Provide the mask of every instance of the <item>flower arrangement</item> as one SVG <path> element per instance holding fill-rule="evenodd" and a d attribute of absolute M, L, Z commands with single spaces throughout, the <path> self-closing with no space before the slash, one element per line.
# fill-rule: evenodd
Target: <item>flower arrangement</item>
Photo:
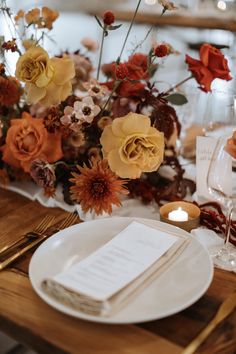
<path fill-rule="evenodd" d="M 166 92 L 160 92 L 156 84 L 152 79 L 158 68 L 159 62 L 176 53 L 170 44 L 164 43 L 156 43 L 147 54 L 140 51 L 141 46 L 151 32 L 152 27 L 127 59 L 123 60 L 123 53 L 141 1 L 139 0 L 118 58 L 114 58 L 114 62 L 106 64 L 102 63 L 103 44 L 107 36 L 115 30 L 120 30 L 121 25 L 116 24 L 115 15 L 110 11 L 105 12 L 102 19 L 95 17 L 102 32 L 102 39 L 96 77 L 94 75 L 94 65 L 87 55 L 83 55 L 81 49 L 73 53 L 63 52 L 51 58 L 43 47 L 43 40 L 50 32 L 59 14 L 47 7 L 32 9 L 26 13 L 22 10 L 13 16 L 5 1 L 2 0 L 0 9 L 7 20 L 14 24 L 15 37 L 3 39 L 1 45 L 0 78 L 0 180 L 2 185 L 14 180 L 32 180 L 43 189 L 46 196 L 53 198 L 58 184 L 62 184 L 65 201 L 70 204 L 79 203 L 84 211 L 94 210 L 98 215 L 105 211 L 111 213 L 113 205 L 121 206 L 120 194 L 141 198 L 143 202 L 184 199 L 188 187 L 192 193 L 195 187 L 193 182 L 183 178 L 184 171 L 179 162 L 175 152 L 175 142 L 180 133 L 181 127 L 173 105 L 186 103 L 186 98 L 174 90 L 180 84 L 192 78 L 196 78 L 200 89 L 206 92 L 210 91 L 212 81 L 216 78 L 231 80 L 227 61 L 221 51 L 208 44 L 201 46 L 199 60 L 186 56 L 186 60 L 191 76 Z M 15 52 L 19 54 L 14 77 L 8 74 L 8 66 L 5 57 L 6 52 Z M 160 166 L 170 166 L 175 172 L 175 177 L 170 179 L 159 174 Z M 174 4 L 165 0 L 159 0 L 163 16 L 166 11 L 177 9 Z M 97 43 L 89 39 L 83 39 L 82 44 L 90 52 L 98 49 Z"/>

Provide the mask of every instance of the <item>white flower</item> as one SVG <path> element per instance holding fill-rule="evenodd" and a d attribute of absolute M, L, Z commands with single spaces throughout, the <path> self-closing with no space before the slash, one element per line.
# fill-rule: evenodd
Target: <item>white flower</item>
<path fill-rule="evenodd" d="M 99 106 L 94 104 L 93 99 L 90 97 L 86 97 L 81 100 L 83 101 L 76 101 L 74 104 L 74 108 L 75 116 L 79 121 L 84 122 L 90 123 L 93 121 L 94 117 L 96 117 L 100 111 L 101 110 Z"/>
<path fill-rule="evenodd" d="M 94 97 L 98 98 L 102 98 L 107 95 L 109 91 L 107 87 L 99 84 L 96 79 L 91 79 L 90 81 L 83 83 L 83 87 L 87 90 L 88 95 Z"/>

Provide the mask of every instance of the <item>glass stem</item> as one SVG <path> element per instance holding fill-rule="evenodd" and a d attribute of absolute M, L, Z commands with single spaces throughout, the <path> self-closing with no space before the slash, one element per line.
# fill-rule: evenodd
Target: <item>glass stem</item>
<path fill-rule="evenodd" d="M 233 209 L 231 205 L 227 218 L 226 225 L 226 230 L 224 244 L 224 248 L 227 248 L 229 244 L 230 235 L 231 227 L 232 217 Z"/>

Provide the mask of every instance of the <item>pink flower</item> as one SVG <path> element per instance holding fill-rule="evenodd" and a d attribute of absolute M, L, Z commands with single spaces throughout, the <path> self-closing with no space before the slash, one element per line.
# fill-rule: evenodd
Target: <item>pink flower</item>
<path fill-rule="evenodd" d="M 63 125 L 68 125 L 72 130 L 76 131 L 80 130 L 81 124 L 86 122 L 90 124 L 93 120 L 95 116 L 97 116 L 100 111 L 101 110 L 99 106 L 94 104 L 93 99 L 89 96 L 86 97 L 81 100 L 83 101 L 77 101 L 75 102 L 73 107 L 69 106 L 66 106 L 64 110 L 64 115 L 60 120 Z"/>
<path fill-rule="evenodd" d="M 96 79 L 92 79 L 88 82 L 83 83 L 83 87 L 87 90 L 89 96 L 95 97 L 98 98 L 102 98 L 107 95 L 109 91 L 107 87 L 103 85 L 99 85 L 99 84 Z"/>
<path fill-rule="evenodd" d="M 75 67 L 75 76 L 72 80 L 72 84 L 74 89 L 79 88 L 77 89 L 81 89 L 81 82 L 83 82 L 88 81 L 91 75 L 93 68 L 91 61 L 87 58 L 78 53 L 76 55 L 75 53 L 69 55 L 72 60 L 73 60 Z"/>
<path fill-rule="evenodd" d="M 86 37 L 81 40 L 81 44 L 89 51 L 93 52 L 98 51 L 96 50 L 100 47 L 99 46 L 98 42 L 90 38 Z"/>

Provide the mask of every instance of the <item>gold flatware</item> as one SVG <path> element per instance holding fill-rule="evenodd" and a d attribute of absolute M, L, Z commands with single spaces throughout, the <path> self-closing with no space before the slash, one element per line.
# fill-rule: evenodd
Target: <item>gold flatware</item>
<path fill-rule="evenodd" d="M 58 231 L 62 230 L 74 224 L 75 222 L 78 218 L 78 214 L 74 213 L 70 213 L 62 222 L 59 226 Z"/>
<path fill-rule="evenodd" d="M 55 218 L 54 216 L 48 216 L 43 219 L 43 222 L 40 223 L 40 227 L 35 228 L 38 230 L 41 230 L 41 233 L 37 232 L 36 234 L 35 229 L 32 231 L 26 234 L 28 238 L 36 238 L 36 240 L 32 242 L 12 255 L 11 255 L 1 262 L 0 263 L 0 270 L 2 270 L 5 268 L 14 261 L 19 258 L 25 253 L 32 248 L 42 241 L 43 237 L 47 235 L 44 235 L 45 231 L 50 227 Z"/>
<path fill-rule="evenodd" d="M 10 253 L 8 252 L 11 251 L 16 247 L 19 247 L 30 239 L 33 239 L 38 237 L 38 235 L 43 233 L 51 224 L 55 217 L 51 216 L 48 215 L 42 219 L 40 223 L 36 226 L 36 228 L 29 232 L 28 232 L 21 237 L 15 241 L 7 245 L 0 249 L 0 256 L 1 256 L 6 253 Z"/>
<path fill-rule="evenodd" d="M 234 292 L 222 303 L 218 310 L 216 314 L 206 327 L 202 330 L 194 340 L 183 350 L 181 354 L 190 354 L 194 353 L 197 349 L 207 337 L 216 327 L 216 326 L 232 313 L 236 307 L 236 292 Z"/>
<path fill-rule="evenodd" d="M 62 222 L 59 226 L 58 228 L 50 227 L 51 222 L 51 220 L 49 225 L 44 229 L 43 233 L 39 234 L 38 232 L 37 236 L 35 232 L 29 233 L 29 235 L 33 235 L 34 236 L 38 238 L 14 254 L 7 258 L 7 259 L 0 263 L 0 270 L 2 270 L 19 258 L 31 249 L 38 245 L 43 241 L 54 234 L 54 233 L 66 228 L 70 226 L 75 223 L 75 222 L 78 217 L 78 215 L 74 213 L 70 213 Z"/>

